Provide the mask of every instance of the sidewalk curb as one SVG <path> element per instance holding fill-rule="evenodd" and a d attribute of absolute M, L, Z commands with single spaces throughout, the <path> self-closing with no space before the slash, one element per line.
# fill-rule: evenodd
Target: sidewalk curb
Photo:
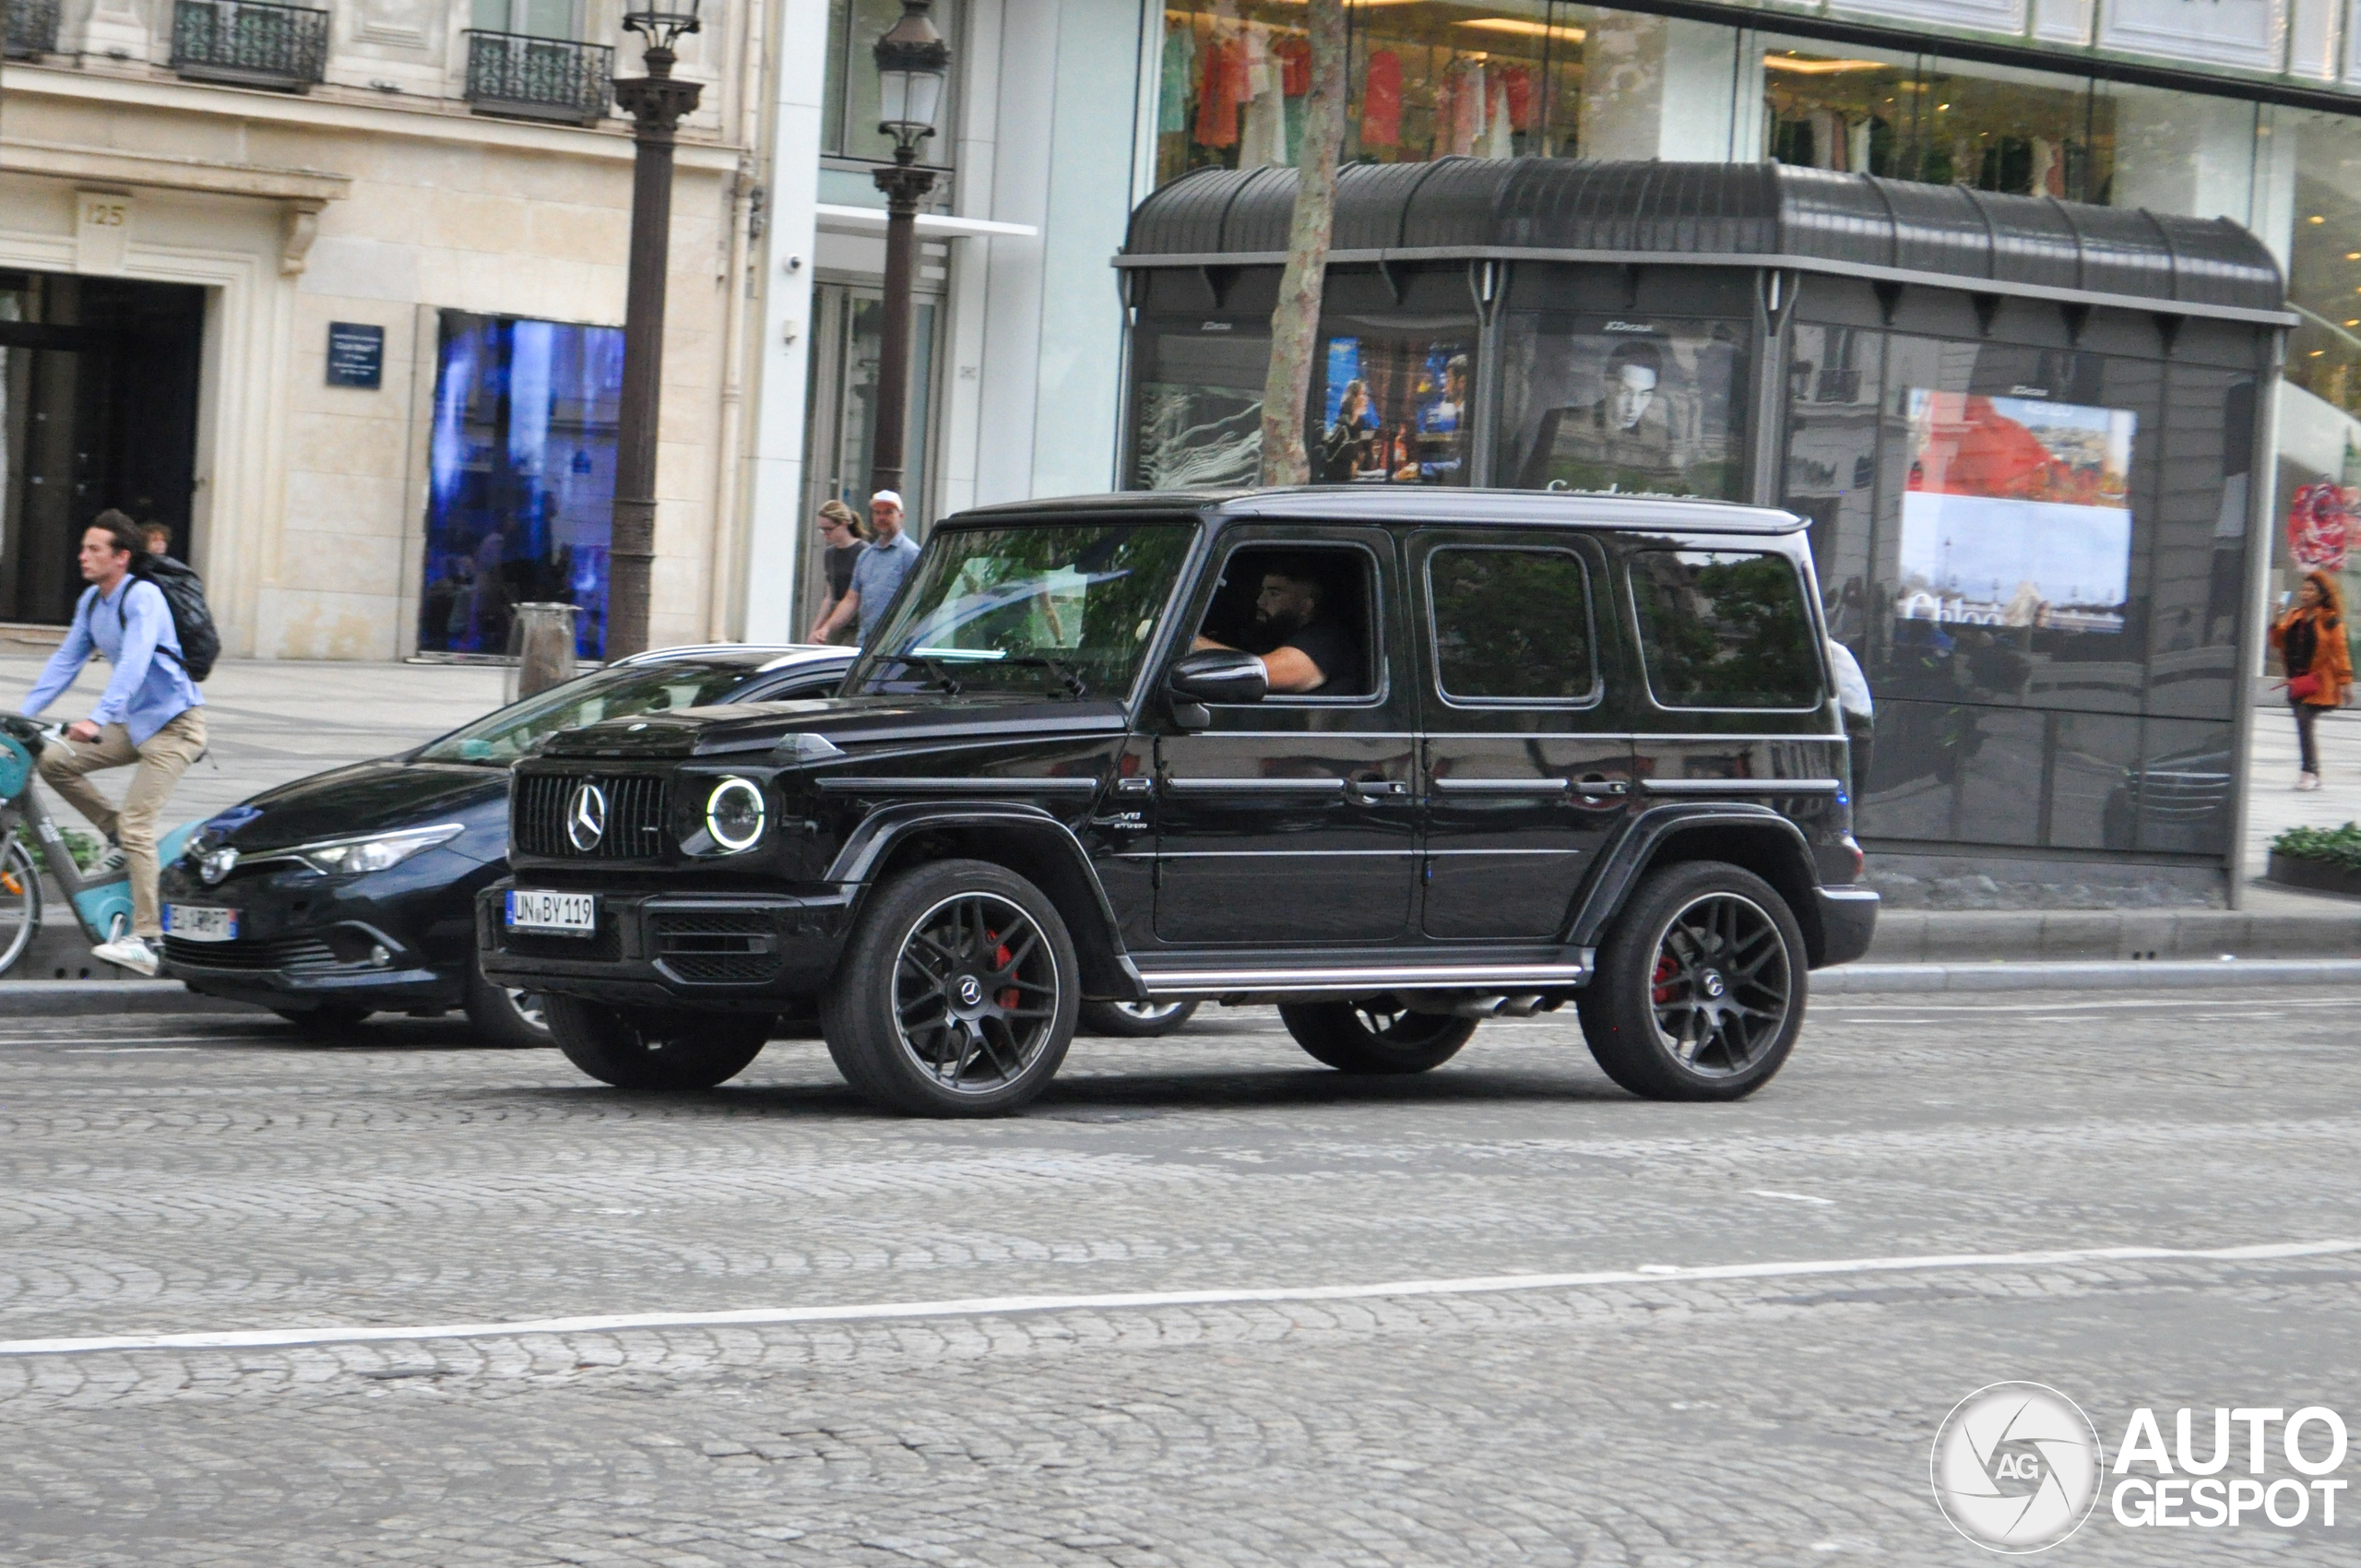
<path fill-rule="evenodd" d="M 2298 960 L 2238 959 L 2206 961 L 2143 961 L 2050 963 L 2006 962 L 1948 964 L 1854 964 L 1813 973 L 1809 983 L 1814 995 L 2002 991 L 2177 989 L 2296 985 L 2361 984 L 2361 959 Z"/>
<path fill-rule="evenodd" d="M 248 1004 L 196 994 L 176 980 L 0 980 L 0 1017 L 17 1017 L 133 1014 L 234 1014 L 269 1016 L 266 1010 Z"/>

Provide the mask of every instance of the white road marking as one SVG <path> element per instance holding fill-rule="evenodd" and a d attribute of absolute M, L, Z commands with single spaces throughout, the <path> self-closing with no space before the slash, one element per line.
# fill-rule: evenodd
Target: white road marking
<path fill-rule="evenodd" d="M 822 1306 L 611 1314 L 408 1326 L 350 1324 L 299 1328 L 0 1340 L 0 1356 L 152 1350 L 284 1348 L 335 1344 L 601 1333 L 684 1327 L 766 1326 L 1081 1311 L 1101 1312 L 1503 1293 L 1679 1281 L 1706 1281 L 2058 1266 L 2135 1261 L 2263 1261 L 2361 1253 L 2361 1240 L 2330 1240 L 2211 1249 L 2130 1246 L 1975 1254 L 1942 1254 L 1683 1266 L 1651 1265 L 1637 1269 L 1393 1281 L 1372 1284 L 1067 1295 L 1030 1295 Z"/>
<path fill-rule="evenodd" d="M 1747 1189 L 1748 1194 L 1819 1206 L 1834 1206 L 1835 1200 L 1806 1194 L 1764 1189 Z"/>

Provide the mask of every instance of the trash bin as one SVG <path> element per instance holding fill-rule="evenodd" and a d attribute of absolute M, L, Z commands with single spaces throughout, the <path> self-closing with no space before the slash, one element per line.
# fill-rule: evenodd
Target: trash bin
<path fill-rule="evenodd" d="M 578 607 L 567 602 L 518 603 L 512 608 L 507 651 L 514 661 L 506 686 L 509 702 L 530 695 L 573 677 L 576 671 L 575 626 Z"/>

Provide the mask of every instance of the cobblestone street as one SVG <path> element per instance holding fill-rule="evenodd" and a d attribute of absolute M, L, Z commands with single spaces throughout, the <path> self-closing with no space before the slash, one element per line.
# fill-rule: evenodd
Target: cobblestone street
<path fill-rule="evenodd" d="M 217 1016 L 8 1022 L 0 1198 L 0 1395 L 13 1456 L 0 1489 L 0 1556 L 41 1564 L 547 1563 L 1904 1563 L 1983 1562 L 1928 1499 L 1928 1443 L 1954 1401 L 1997 1379 L 2046 1381 L 2082 1402 L 2111 1452 L 2135 1406 L 2231 1405 L 2361 1407 L 2361 1256 L 2095 1257 L 2105 1248 L 2234 1249 L 2359 1238 L 2350 993 L 2227 991 L 1980 998 L 1838 997 L 1822 1004 L 1786 1075 L 1749 1104 L 1684 1107 L 1631 1100 L 1595 1072 L 1569 1019 L 1489 1023 L 1457 1062 L 1418 1080 L 1347 1080 L 1305 1060 L 1264 1011 L 1215 1011 L 1169 1042 L 1080 1041 L 1062 1082 L 1026 1117 L 970 1125 L 885 1120 L 854 1102 L 816 1043 L 784 1040 L 721 1092 L 634 1099 L 588 1084 L 553 1053 L 477 1051 L 435 1022 L 382 1022 L 323 1049 L 274 1024 Z M 2354 1524 L 2155 1533 L 2115 1525 L 2104 1503 L 2057 1562 L 2351 1561 Z M 29 1339 L 608 1317 L 637 1324 L 363 1342 L 20 1354 Z M 646 1324 L 650 1314 L 1166 1292 L 1200 1300 L 745 1324 Z M 1254 1301 L 1253 1290 L 1456 1280 L 1429 1293 Z M 1490 1289 L 1477 1276 L 1612 1275 L 1553 1288 Z M 2045 1264 L 1990 1260 L 2053 1249 L 2084 1255 Z"/>

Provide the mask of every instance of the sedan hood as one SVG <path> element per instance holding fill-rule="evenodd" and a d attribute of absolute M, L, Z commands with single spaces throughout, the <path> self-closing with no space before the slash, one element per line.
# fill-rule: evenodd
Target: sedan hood
<path fill-rule="evenodd" d="M 1037 739 L 1104 732 L 1126 726 L 1122 705 L 1112 701 L 1060 699 L 1003 694 L 918 700 L 899 696 L 852 696 L 686 708 L 620 719 L 562 733 L 551 740 L 542 755 L 611 758 L 649 758 L 740 754 L 771 751 L 798 735 L 815 735 L 846 751 L 955 738 L 971 741 L 1002 735 Z"/>
<path fill-rule="evenodd" d="M 509 777 L 506 767 L 405 762 L 390 758 L 352 765 L 304 778 L 257 794 L 204 825 L 211 842 L 234 844 L 243 855 L 325 839 L 461 819 L 461 814 L 496 805 L 504 815 Z"/>

